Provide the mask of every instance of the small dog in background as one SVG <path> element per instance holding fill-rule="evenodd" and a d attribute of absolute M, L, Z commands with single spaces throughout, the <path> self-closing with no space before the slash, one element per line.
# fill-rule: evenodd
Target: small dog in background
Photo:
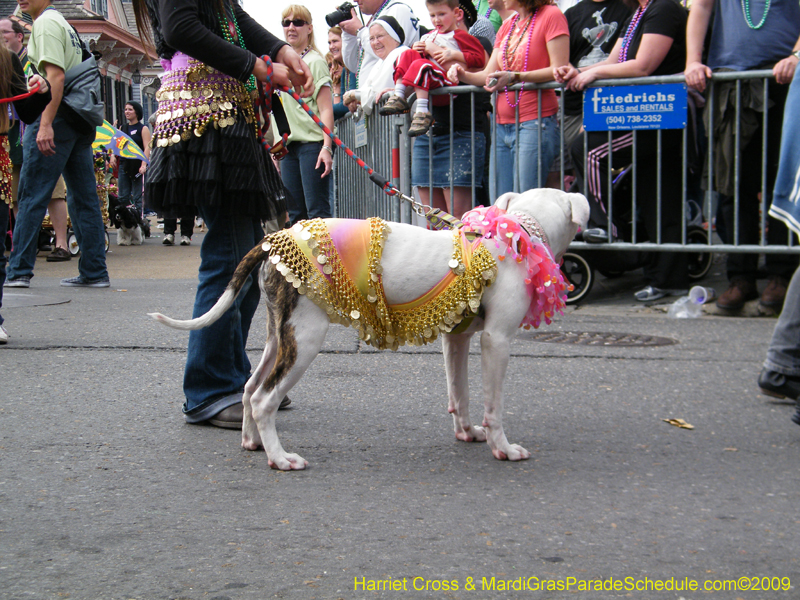
<path fill-rule="evenodd" d="M 142 245 L 144 237 L 142 217 L 134 205 L 125 206 L 119 203 L 114 209 L 112 219 L 113 223 L 117 229 L 117 243 L 119 246 Z"/>

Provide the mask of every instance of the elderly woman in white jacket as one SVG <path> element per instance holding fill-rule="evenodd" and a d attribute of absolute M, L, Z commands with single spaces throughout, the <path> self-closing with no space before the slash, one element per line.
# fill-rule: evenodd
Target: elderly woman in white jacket
<path fill-rule="evenodd" d="M 402 45 L 404 38 L 403 29 L 393 17 L 385 16 L 375 20 L 369 28 L 369 39 L 372 50 L 382 61 L 373 67 L 364 81 L 359 81 L 358 89 L 349 91 L 344 95 L 343 102 L 351 112 L 355 112 L 360 104 L 366 114 L 371 114 L 375 105 L 384 94 L 394 89 L 394 64 L 397 58 L 407 47 Z"/>

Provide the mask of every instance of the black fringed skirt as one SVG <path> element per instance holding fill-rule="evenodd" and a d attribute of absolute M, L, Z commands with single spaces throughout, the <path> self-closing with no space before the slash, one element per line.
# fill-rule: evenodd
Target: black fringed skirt
<path fill-rule="evenodd" d="M 157 211 L 173 214 L 186 207 L 207 206 L 220 206 L 234 214 L 251 216 L 263 220 L 271 220 L 286 212 L 285 188 L 267 150 L 256 139 L 254 124 L 248 124 L 240 110 L 234 124 L 224 128 L 209 126 L 201 137 L 192 136 L 187 140 L 170 146 L 153 148 L 146 180 L 147 206 Z"/>

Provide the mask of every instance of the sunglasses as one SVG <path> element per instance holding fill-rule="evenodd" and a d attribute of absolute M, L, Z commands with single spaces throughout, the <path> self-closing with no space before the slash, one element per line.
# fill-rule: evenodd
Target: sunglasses
<path fill-rule="evenodd" d="M 281 24 L 283 28 L 287 28 L 291 25 L 293 25 L 297 28 L 301 27 L 307 24 L 306 20 L 300 19 L 284 19 Z"/>

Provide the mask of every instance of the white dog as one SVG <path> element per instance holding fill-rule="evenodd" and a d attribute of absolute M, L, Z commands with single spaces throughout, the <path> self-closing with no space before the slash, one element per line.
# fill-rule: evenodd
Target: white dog
<path fill-rule="evenodd" d="M 580 194 L 569 194 L 553 189 L 538 189 L 519 194 L 504 194 L 490 210 L 501 217 L 491 222 L 495 233 L 522 229 L 539 244 L 527 244 L 510 234 L 467 238 L 452 231 L 432 231 L 409 225 L 370 220 L 369 249 L 359 253 L 362 260 L 369 256 L 369 277 L 362 278 L 363 297 L 356 291 L 357 285 L 342 275 L 341 265 L 354 257 L 333 255 L 331 238 L 326 237 L 325 227 L 344 223 L 346 228 L 362 222 L 337 220 L 309 222 L 267 237 L 243 259 L 225 293 L 207 315 L 188 321 L 176 321 L 154 312 L 152 318 L 178 329 L 199 329 L 216 321 L 232 304 L 248 274 L 260 264 L 260 283 L 268 308 L 268 340 L 261 361 L 245 387 L 242 446 L 252 451 L 264 446 L 271 467 L 283 470 L 304 469 L 308 463 L 303 457 L 285 452 L 276 433 L 275 420 L 279 403 L 302 376 L 320 350 L 331 321 L 356 326 L 363 340 L 380 348 L 395 348 L 402 343 L 425 344 L 442 332 L 449 400 L 448 411 L 453 415 L 455 436 L 460 441 L 486 441 L 496 459 L 524 460 L 531 454 L 521 446 L 507 442 L 502 423 L 502 390 L 512 341 L 521 323 L 539 325 L 530 315 L 551 316 L 552 306 L 564 301 L 552 293 L 560 280 L 557 265 L 579 227 L 585 228 L 589 213 L 588 201 Z M 481 427 L 471 424 L 468 407 L 468 352 L 471 335 L 481 330 L 482 368 L 485 412 Z M 450 298 L 451 304 L 435 321 L 426 321 L 428 313 L 413 304 L 443 281 L 444 276 L 456 278 L 456 282 L 424 307 L 430 307 L 442 298 Z M 524 258 L 524 250 L 535 245 L 539 254 L 532 260 Z M 293 239 L 306 240 L 305 254 L 291 246 Z M 329 286 L 332 280 L 346 281 L 333 292 Z M 332 295 L 345 299 L 334 307 Z M 356 236 L 348 231 L 345 246 Z M 549 245 L 549 252 L 538 242 L 541 238 Z M 541 262 L 545 252 L 550 259 Z"/>

